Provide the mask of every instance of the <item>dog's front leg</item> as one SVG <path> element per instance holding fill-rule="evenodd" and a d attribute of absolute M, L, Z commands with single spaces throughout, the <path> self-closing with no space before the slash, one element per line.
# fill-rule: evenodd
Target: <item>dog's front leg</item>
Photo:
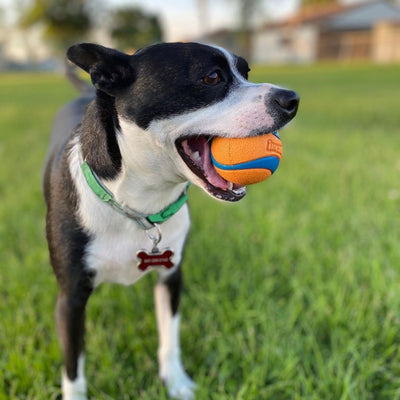
<path fill-rule="evenodd" d="M 56 311 L 57 328 L 64 355 L 64 367 L 62 375 L 62 388 L 63 400 L 86 400 L 86 381 L 84 373 L 84 337 L 85 309 L 86 303 L 89 295 L 66 293 L 61 292 L 58 297 Z"/>
<path fill-rule="evenodd" d="M 166 386 L 170 397 L 183 400 L 189 400 L 194 398 L 194 394 L 195 384 L 185 372 L 181 362 L 180 349 L 180 338 L 179 334 L 180 316 L 178 312 L 182 282 L 182 275 L 180 265 L 174 272 L 166 277 L 160 277 L 159 283 L 155 286 L 155 300 L 159 341 L 158 357 L 159 361 L 159 373 L 160 377 Z"/>

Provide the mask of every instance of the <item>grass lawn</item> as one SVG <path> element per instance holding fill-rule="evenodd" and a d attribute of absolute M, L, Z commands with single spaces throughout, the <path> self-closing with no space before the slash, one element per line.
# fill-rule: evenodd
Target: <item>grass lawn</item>
<path fill-rule="evenodd" d="M 197 399 L 286 400 L 391 400 L 400 398 L 400 66 L 375 67 L 362 65 L 346 66 L 321 65 L 312 67 L 253 68 L 251 80 L 269 81 L 298 90 L 302 98 L 297 120 L 281 132 L 284 155 L 277 173 L 266 182 L 249 188 L 246 198 L 238 204 L 222 204 L 213 200 L 194 187 L 190 188 L 190 205 L 193 223 L 184 264 L 186 288 L 182 304 L 182 343 L 184 365 L 198 384 Z M 0 399 L 60 399 L 61 354 L 55 332 L 53 312 L 57 289 L 49 264 L 44 234 L 44 205 L 41 192 L 41 173 L 51 121 L 58 107 L 76 94 L 61 75 L 5 74 L 0 78 Z M 167 399 L 165 390 L 157 378 L 156 350 L 157 344 L 152 289 L 157 277 L 148 276 L 132 288 L 104 285 L 92 296 L 88 309 L 87 338 L 87 374 L 91 399 L 145 400 Z"/>

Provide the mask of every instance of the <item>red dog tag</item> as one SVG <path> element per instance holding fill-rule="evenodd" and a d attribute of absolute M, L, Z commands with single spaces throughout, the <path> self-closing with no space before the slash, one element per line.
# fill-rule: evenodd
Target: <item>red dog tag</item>
<path fill-rule="evenodd" d="M 165 249 L 164 251 L 160 252 L 158 251 L 149 253 L 143 250 L 138 252 L 137 256 L 139 260 L 138 264 L 138 268 L 143 271 L 150 267 L 162 266 L 168 269 L 172 268 L 174 265 L 170 258 L 174 255 L 173 251 L 169 249 Z"/>

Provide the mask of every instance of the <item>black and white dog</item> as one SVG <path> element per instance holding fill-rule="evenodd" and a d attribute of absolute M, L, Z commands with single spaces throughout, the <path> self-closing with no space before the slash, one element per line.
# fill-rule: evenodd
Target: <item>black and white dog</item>
<path fill-rule="evenodd" d="M 179 305 L 181 285 L 181 256 L 190 224 L 186 196 L 188 181 L 199 186 L 212 196 L 225 201 L 239 201 L 245 194 L 245 188 L 228 182 L 217 174 L 210 160 L 210 141 L 214 136 L 243 137 L 268 133 L 280 129 L 296 115 L 299 99 L 296 93 L 270 84 L 254 84 L 247 81 L 249 68 L 246 61 L 221 48 L 193 43 L 168 43 L 154 45 L 140 50 L 132 56 L 94 44 L 78 44 L 69 49 L 67 55 L 72 62 L 90 74 L 94 89 L 63 108 L 56 117 L 45 171 L 44 188 L 47 207 L 47 235 L 51 260 L 60 288 L 56 309 L 57 327 L 64 354 L 62 381 L 63 400 L 86 399 L 86 383 L 84 373 L 84 344 L 85 306 L 92 291 L 104 281 L 128 285 L 133 284 L 149 271 L 157 270 L 160 282 L 154 288 L 159 336 L 159 374 L 172 398 L 192 400 L 195 386 L 182 367 L 179 340 Z"/>

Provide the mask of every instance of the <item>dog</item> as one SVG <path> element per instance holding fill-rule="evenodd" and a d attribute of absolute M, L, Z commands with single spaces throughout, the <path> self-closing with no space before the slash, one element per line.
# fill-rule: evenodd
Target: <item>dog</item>
<path fill-rule="evenodd" d="M 246 188 L 227 181 L 217 174 L 210 160 L 210 141 L 216 136 L 233 138 L 254 136 L 279 130 L 296 116 L 300 97 L 293 91 L 269 84 L 255 84 L 248 81 L 249 66 L 245 60 L 219 47 L 194 43 L 160 43 L 141 49 L 132 55 L 91 43 L 80 43 L 68 48 L 67 59 L 91 75 L 92 90 L 82 81 L 83 95 L 60 110 L 54 122 L 44 174 L 44 192 L 47 208 L 46 229 L 50 258 L 59 287 L 56 309 L 56 324 L 64 356 L 62 375 L 63 400 L 87 399 L 84 365 L 85 306 L 94 289 L 104 282 L 132 285 L 150 271 L 157 271 L 159 278 L 154 290 L 159 338 L 158 358 L 159 374 L 171 398 L 188 400 L 194 398 L 195 385 L 182 366 L 179 339 L 179 306 L 182 283 L 181 266 L 182 254 L 190 224 L 186 190 L 189 182 L 200 187 L 213 198 L 230 202 L 238 201 L 246 195 Z"/>

